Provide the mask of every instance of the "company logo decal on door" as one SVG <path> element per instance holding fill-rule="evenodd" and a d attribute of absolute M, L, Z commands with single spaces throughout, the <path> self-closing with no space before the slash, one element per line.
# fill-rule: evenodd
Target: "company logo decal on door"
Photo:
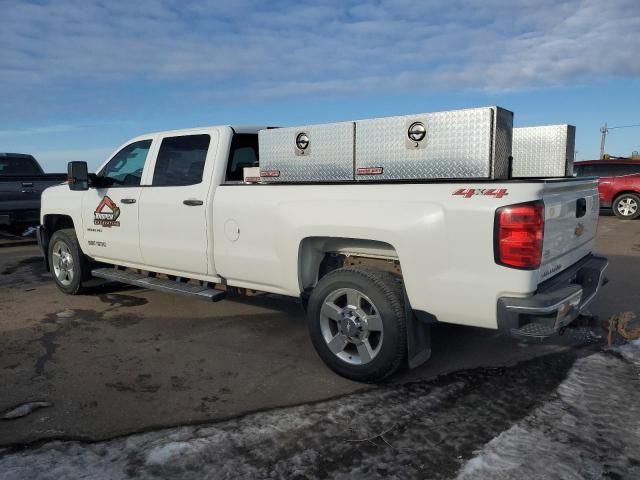
<path fill-rule="evenodd" d="M 104 196 L 94 213 L 94 224 L 103 226 L 104 227 L 119 227 L 121 222 L 117 221 L 121 211 L 114 201 L 107 196 Z"/>

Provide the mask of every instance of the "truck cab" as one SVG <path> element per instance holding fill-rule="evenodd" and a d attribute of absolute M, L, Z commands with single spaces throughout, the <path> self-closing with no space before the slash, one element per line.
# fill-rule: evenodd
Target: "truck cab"
<path fill-rule="evenodd" d="M 64 213 L 67 223 L 73 222 L 83 252 L 98 262 L 125 264 L 133 268 L 152 268 L 161 273 L 184 276 L 189 273 L 190 278 L 218 281 L 213 256 L 208 254 L 209 240 L 213 233 L 213 204 L 211 200 L 218 185 L 224 182 L 243 183 L 243 168 L 258 165 L 258 130 L 265 127 L 212 127 L 158 133 L 136 137 L 120 147 L 98 170 L 91 180 L 92 187 L 85 191 L 69 191 L 65 186 L 47 191 L 47 206 L 43 214 L 43 226 L 62 221 L 59 214 Z M 53 208 L 57 213 L 51 219 L 46 212 Z"/>

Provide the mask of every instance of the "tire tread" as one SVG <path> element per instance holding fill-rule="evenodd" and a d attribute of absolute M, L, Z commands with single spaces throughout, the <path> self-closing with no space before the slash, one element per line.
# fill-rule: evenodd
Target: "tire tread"
<path fill-rule="evenodd" d="M 352 376 L 342 371 L 338 371 L 329 363 L 330 368 L 342 375 L 355 380 L 369 383 L 381 381 L 388 378 L 406 363 L 407 347 L 405 310 L 402 278 L 388 271 L 357 267 L 343 267 L 330 272 L 321 279 L 316 287 L 321 287 L 331 282 L 337 277 L 342 276 L 346 273 L 358 276 L 365 280 L 374 284 L 381 291 L 394 313 L 394 318 L 398 332 L 398 343 L 392 360 L 374 371 L 363 375 Z M 318 320 L 309 318 L 309 322 Z"/>

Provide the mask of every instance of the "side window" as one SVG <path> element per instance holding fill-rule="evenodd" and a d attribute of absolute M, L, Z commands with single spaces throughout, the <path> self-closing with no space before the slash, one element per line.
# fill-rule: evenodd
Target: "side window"
<path fill-rule="evenodd" d="M 235 181 L 243 181 L 244 177 L 244 167 L 255 167 L 259 166 L 258 148 L 258 134 L 234 134 L 230 150 L 227 166 L 226 181 L 230 182 Z"/>
<path fill-rule="evenodd" d="M 594 165 L 590 168 L 592 168 L 592 174 L 593 176 L 604 177 L 608 177 L 612 176 L 612 174 L 611 169 L 609 165 Z"/>
<path fill-rule="evenodd" d="M 623 171 L 619 174 L 621 175 L 629 175 L 640 174 L 640 162 L 638 162 L 639 163 L 638 165 L 628 164 L 621 164 L 622 170 Z"/>
<path fill-rule="evenodd" d="M 155 166 L 152 185 L 157 186 L 184 186 L 197 184 L 202 182 L 204 167 L 210 140 L 209 134 L 168 137 L 163 139 L 159 150 Z"/>
<path fill-rule="evenodd" d="M 600 174 L 597 167 L 593 165 L 585 165 L 579 166 L 581 165 L 574 164 L 574 168 L 576 172 L 578 177 L 586 177 L 599 176 Z"/>
<path fill-rule="evenodd" d="M 142 174 L 144 166 L 152 141 L 150 140 L 142 140 L 128 145 L 118 152 L 107 164 L 97 176 L 108 178 L 113 181 L 113 186 L 139 186 L 141 182 Z"/>

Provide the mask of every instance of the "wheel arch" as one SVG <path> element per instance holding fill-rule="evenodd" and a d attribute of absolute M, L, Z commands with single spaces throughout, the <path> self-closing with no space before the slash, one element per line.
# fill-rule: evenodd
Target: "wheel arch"
<path fill-rule="evenodd" d="M 43 259 L 46 272 L 50 271 L 49 258 L 49 245 L 51 237 L 58 231 L 64 229 L 75 229 L 75 225 L 73 219 L 70 215 L 62 214 L 45 214 L 43 217 L 43 224 L 44 230 L 38 232 L 38 240 L 43 255 Z"/>
<path fill-rule="evenodd" d="M 75 225 L 73 219 L 70 215 L 60 214 L 46 214 L 43 218 L 43 224 L 46 229 L 48 233 L 49 237 L 54 233 L 59 230 L 69 228 L 73 228 L 75 231 Z"/>
<path fill-rule="evenodd" d="M 305 238 L 300 242 L 298 254 L 298 277 L 300 288 L 302 292 L 314 287 L 321 278 L 332 270 L 345 266 L 345 262 L 352 261 L 383 270 L 393 271 L 401 276 L 400 261 L 398 253 L 395 247 L 389 243 L 377 240 L 342 237 L 315 236 Z"/>
<path fill-rule="evenodd" d="M 347 266 L 354 266 L 388 271 L 402 278 L 403 277 L 400 258 L 397 249 L 390 243 L 378 240 L 337 237 L 316 236 L 304 238 L 300 243 L 298 262 L 300 289 L 303 293 L 302 298 L 304 305 L 310 293 L 320 279 L 333 270 Z M 429 360 L 431 353 L 430 325 L 438 320 L 434 316 L 426 312 L 414 312 L 403 285 L 404 304 L 406 311 L 407 358 L 410 368 L 414 368 Z"/>
<path fill-rule="evenodd" d="M 629 190 L 623 190 L 616 192 L 613 196 L 612 205 L 622 196 L 627 194 L 634 195 L 640 197 L 640 191 L 633 190 L 627 189 Z"/>

